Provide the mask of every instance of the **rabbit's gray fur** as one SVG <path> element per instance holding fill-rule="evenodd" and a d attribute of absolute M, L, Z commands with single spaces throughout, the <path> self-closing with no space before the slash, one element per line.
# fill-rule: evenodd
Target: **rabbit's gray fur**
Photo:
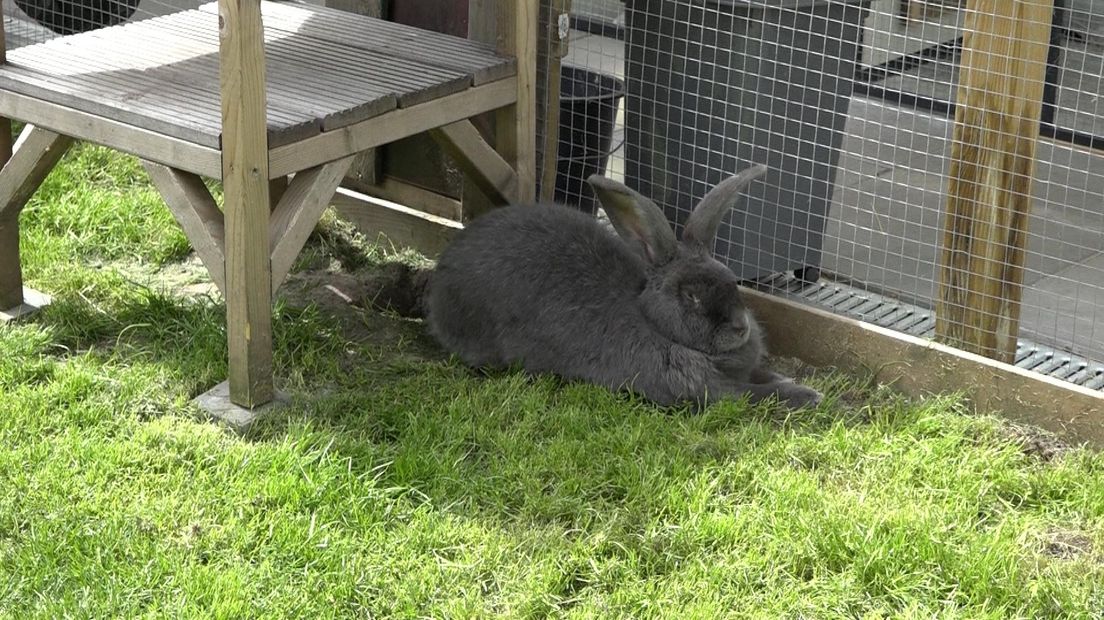
<path fill-rule="evenodd" d="M 793 407 L 818 404 L 821 394 L 764 368 L 764 348 L 759 326 L 742 302 L 735 275 L 708 252 L 721 219 L 745 187 L 767 170 L 756 165 L 722 183 L 707 195 L 688 222 L 679 242 L 658 206 L 621 184 L 595 175 L 589 180 L 618 234 L 606 230 L 592 217 L 565 206 L 510 206 L 494 210 L 474 220 L 451 241 L 425 283 L 425 297 L 411 309 L 425 315 L 430 333 L 439 343 L 473 367 L 503 367 L 518 364 L 530 373 L 548 373 L 617 389 L 628 389 L 664 406 L 748 394 L 752 402 L 773 396 Z"/>

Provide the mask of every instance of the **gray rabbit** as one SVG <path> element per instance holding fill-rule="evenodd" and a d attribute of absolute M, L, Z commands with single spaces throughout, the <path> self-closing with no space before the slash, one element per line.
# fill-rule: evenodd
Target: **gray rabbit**
<path fill-rule="evenodd" d="M 710 400 L 747 394 L 752 402 L 775 396 L 792 408 L 818 405 L 822 394 L 763 367 L 765 353 L 759 326 L 742 302 L 735 274 L 711 256 L 709 249 L 723 216 L 736 203 L 745 187 L 768 170 L 761 165 L 746 169 L 713 188 L 691 214 L 679 242 L 661 210 L 654 203 L 624 185 L 595 174 L 588 179 L 618 235 L 613 234 L 590 216 L 564 206 L 507 206 L 482 215 L 455 236 L 432 271 L 406 271 L 396 285 L 405 289 L 407 315 L 424 316 L 433 338 L 472 367 L 505 367 L 517 364 L 532 374 L 549 373 L 618 390 L 627 389 L 663 406 L 690 402 L 701 406 Z"/>

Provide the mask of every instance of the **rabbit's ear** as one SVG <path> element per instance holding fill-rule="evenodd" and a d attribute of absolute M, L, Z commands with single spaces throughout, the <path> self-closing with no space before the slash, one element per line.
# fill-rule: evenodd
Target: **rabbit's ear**
<path fill-rule="evenodd" d="M 616 231 L 631 246 L 637 247 L 644 258 L 654 265 L 664 265 L 675 257 L 677 250 L 677 240 L 673 231 L 662 210 L 653 202 L 623 184 L 596 174 L 590 176 L 587 180 L 597 196 Z"/>
<path fill-rule="evenodd" d="M 736 204 L 742 191 L 753 181 L 763 176 L 768 170 L 766 165 L 760 164 L 748 168 L 720 183 L 708 192 L 689 217 L 682 233 L 682 243 L 700 248 L 707 248 L 712 244 L 721 221 L 730 208 Z"/>

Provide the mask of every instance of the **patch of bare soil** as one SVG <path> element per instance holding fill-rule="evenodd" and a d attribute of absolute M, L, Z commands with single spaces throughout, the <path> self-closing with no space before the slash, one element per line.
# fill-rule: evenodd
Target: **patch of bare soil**
<path fill-rule="evenodd" d="M 1061 457 L 1071 449 L 1070 445 L 1054 435 L 1040 428 L 1023 425 L 1017 425 L 1009 424 L 1006 431 L 1009 441 L 1019 445 L 1024 454 L 1037 458 L 1045 462 L 1050 462 Z"/>
<path fill-rule="evenodd" d="M 208 296 L 216 299 L 222 297 L 217 287 L 210 279 L 205 267 L 195 254 L 191 254 L 187 259 L 178 263 L 163 266 L 157 273 L 158 279 L 168 288 L 179 291 L 183 295 L 191 297 L 199 297 Z"/>
<path fill-rule="evenodd" d="M 1056 559 L 1071 560 L 1091 554 L 1094 547 L 1092 539 L 1083 532 L 1068 530 L 1056 530 L 1049 533 L 1044 541 L 1043 550 L 1044 555 Z"/>
<path fill-rule="evenodd" d="M 306 270 L 290 275 L 277 294 L 291 307 L 303 307 L 314 304 L 325 314 L 337 320 L 350 340 L 387 350 L 398 350 L 400 342 L 406 354 L 412 354 L 427 359 L 443 359 L 448 355 L 431 340 L 420 321 L 400 317 L 394 313 L 380 312 L 370 307 L 369 303 L 383 266 L 371 265 L 351 273 L 326 269 Z"/>
<path fill-rule="evenodd" d="M 170 291 L 177 295 L 191 298 L 198 297 L 209 297 L 221 300 L 221 293 L 211 280 L 205 267 L 196 255 L 192 253 L 182 261 L 158 266 L 121 261 L 92 264 L 96 268 L 114 270 L 126 279 L 139 285 Z"/>
<path fill-rule="evenodd" d="M 779 356 L 770 356 L 767 361 L 768 366 L 773 370 L 778 373 L 792 378 L 799 382 L 807 380 L 815 374 L 818 369 L 796 358 Z"/>

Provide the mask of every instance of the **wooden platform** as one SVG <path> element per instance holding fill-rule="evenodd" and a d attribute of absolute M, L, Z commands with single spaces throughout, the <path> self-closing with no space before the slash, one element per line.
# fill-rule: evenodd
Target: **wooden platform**
<path fill-rule="evenodd" d="M 494 23 L 493 29 L 477 32 L 494 46 L 359 15 L 295 2 L 221 0 L 175 13 L 20 47 L 0 58 L 0 139 L 10 130 L 9 118 L 26 123 L 16 144 L 0 143 L 0 311 L 24 314 L 36 299 L 23 285 L 19 246 L 19 218 L 24 206 L 71 145 L 78 141 L 94 142 L 137 157 L 227 301 L 228 392 L 211 394 L 238 408 L 256 409 L 274 400 L 272 299 L 360 151 L 424 133 L 440 144 L 479 193 L 482 207 L 532 201 L 535 190 L 538 0 L 487 0 L 475 14 L 479 23 Z M 471 120 L 494 111 L 490 136 Z M 202 177 L 222 180 L 221 206 Z"/>
<path fill-rule="evenodd" d="M 516 59 L 499 56 L 486 44 L 313 5 L 262 1 L 267 69 L 267 119 L 269 148 L 274 151 L 271 177 L 280 176 L 381 144 L 377 139 L 359 139 L 343 131 L 363 121 L 432 104 L 442 113 L 402 115 L 407 126 L 423 117 L 426 130 L 449 120 L 450 108 L 457 120 L 511 103 Z M 0 114 L 83 139 L 107 144 L 172 167 L 218 177 L 222 126 L 219 81 L 219 25 L 217 2 L 191 10 L 13 49 L 0 69 Z M 316 140 L 303 150 L 296 144 L 330 133 L 329 139 Z"/>

